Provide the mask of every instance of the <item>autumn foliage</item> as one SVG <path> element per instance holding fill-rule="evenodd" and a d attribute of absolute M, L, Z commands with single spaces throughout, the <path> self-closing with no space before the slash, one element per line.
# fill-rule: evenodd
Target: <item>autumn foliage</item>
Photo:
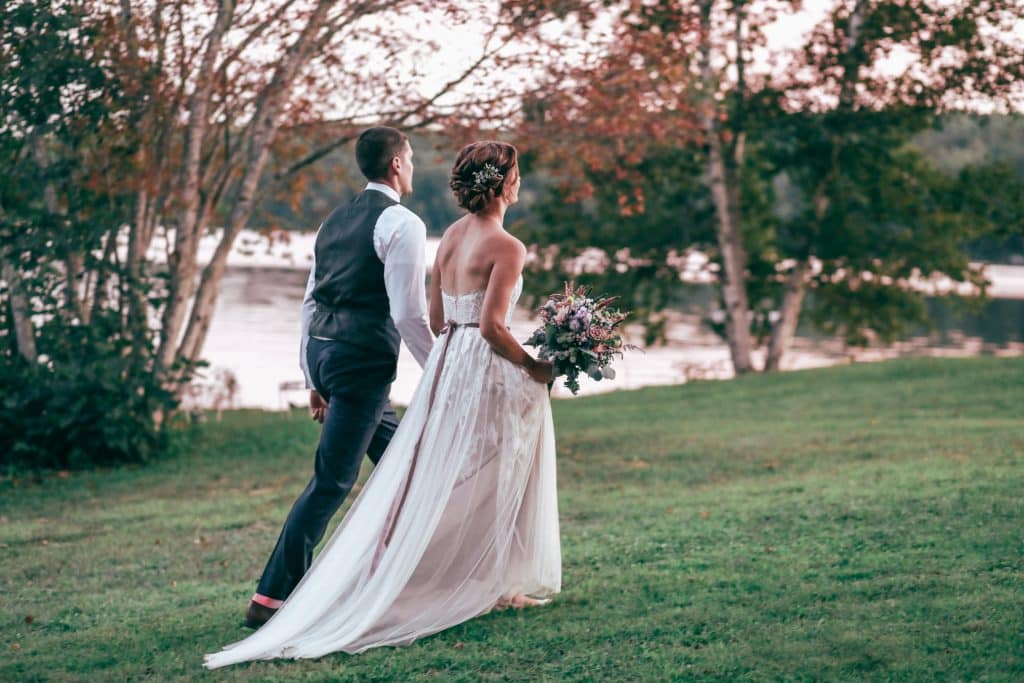
<path fill-rule="evenodd" d="M 779 368 L 811 291 L 815 292 L 810 320 L 854 343 L 892 339 L 924 315 L 921 282 L 939 276 L 982 287 L 985 279 L 969 265 L 963 244 L 979 234 L 976 210 L 961 200 L 967 176 L 951 179 L 936 171 L 909 145 L 915 134 L 937 124 L 950 111 L 1014 112 L 1024 107 L 1019 5 L 1011 0 L 975 2 L 836 0 L 803 32 L 779 37 L 780 20 L 800 18 L 799 2 L 726 0 L 603 3 L 605 21 L 593 20 L 595 38 L 581 49 L 585 59 L 549 71 L 552 86 L 525 106 L 521 134 L 540 162 L 564 181 L 554 203 L 591 199 L 578 210 L 554 208 L 550 211 L 588 231 L 596 224 L 608 226 L 585 245 L 616 253 L 632 246 L 614 233 L 629 234 L 638 213 L 655 209 L 661 244 L 632 259 L 657 285 L 636 290 L 663 303 L 670 295 L 665 272 L 676 255 L 697 246 L 710 256 L 719 295 L 720 323 L 736 372 Z M 684 184 L 672 195 L 681 212 L 675 222 L 661 198 L 667 191 L 665 176 Z M 562 264 L 574 263 L 574 244 L 562 240 Z M 634 300 L 631 306 L 657 317 L 657 306 Z M 600 213 L 603 207 L 616 211 L 620 223 Z M 617 261 L 628 271 L 630 259 Z M 759 348 L 765 360 L 754 363 Z"/>

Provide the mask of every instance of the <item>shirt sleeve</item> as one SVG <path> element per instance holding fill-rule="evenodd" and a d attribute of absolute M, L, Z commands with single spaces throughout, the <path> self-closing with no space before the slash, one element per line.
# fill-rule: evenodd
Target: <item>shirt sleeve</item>
<path fill-rule="evenodd" d="M 314 252 L 300 313 L 300 353 L 299 364 L 305 378 L 306 388 L 310 389 L 314 388 L 311 378 L 307 357 L 307 351 L 311 321 L 316 305 L 312 295 L 315 283 L 316 262 Z"/>
<path fill-rule="evenodd" d="M 424 366 L 433 344 L 434 338 L 428 326 L 425 285 L 426 273 L 426 226 L 415 214 L 400 206 L 386 208 L 375 225 L 374 246 L 384 265 L 384 279 L 392 318 L 401 337 L 418 363 Z"/>

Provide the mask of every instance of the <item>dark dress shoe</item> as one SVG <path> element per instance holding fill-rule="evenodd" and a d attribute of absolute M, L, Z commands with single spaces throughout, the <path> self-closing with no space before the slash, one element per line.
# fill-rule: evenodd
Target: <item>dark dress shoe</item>
<path fill-rule="evenodd" d="M 256 602 L 250 601 L 245 615 L 244 626 L 251 629 L 259 629 L 273 616 L 277 609 L 267 607 Z"/>

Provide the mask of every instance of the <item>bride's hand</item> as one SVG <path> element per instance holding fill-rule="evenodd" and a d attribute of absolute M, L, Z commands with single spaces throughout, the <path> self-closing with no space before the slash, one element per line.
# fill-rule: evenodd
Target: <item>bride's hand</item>
<path fill-rule="evenodd" d="M 542 384 L 550 384 L 554 379 L 553 363 L 545 360 L 533 359 L 532 356 L 527 363 L 525 368 L 532 379 Z"/>

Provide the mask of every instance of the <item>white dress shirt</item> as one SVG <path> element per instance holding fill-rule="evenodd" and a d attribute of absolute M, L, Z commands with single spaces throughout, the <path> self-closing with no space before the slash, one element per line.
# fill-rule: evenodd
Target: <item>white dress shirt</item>
<path fill-rule="evenodd" d="M 384 280 L 392 318 L 401 337 L 420 366 L 424 365 L 433 344 L 434 338 L 428 324 L 425 284 L 426 272 L 426 227 L 422 220 L 410 210 L 399 203 L 384 209 L 374 226 L 373 239 L 374 250 L 384 266 Z M 313 388 L 306 356 L 310 325 L 316 304 L 312 297 L 315 281 L 316 262 L 314 254 L 300 314 L 300 365 L 306 380 L 307 388 Z M 381 192 L 396 202 L 400 201 L 400 196 L 391 186 L 370 181 L 365 188 Z"/>

